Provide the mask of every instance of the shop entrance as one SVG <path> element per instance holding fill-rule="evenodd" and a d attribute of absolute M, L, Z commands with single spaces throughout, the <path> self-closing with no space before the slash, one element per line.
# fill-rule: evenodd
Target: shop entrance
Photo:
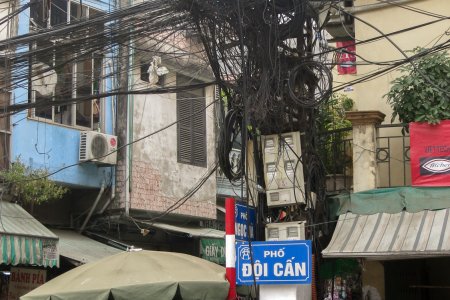
<path fill-rule="evenodd" d="M 450 299 L 450 256 L 443 258 L 433 258 L 408 260 L 384 261 L 385 271 L 385 300 L 427 300 Z"/>

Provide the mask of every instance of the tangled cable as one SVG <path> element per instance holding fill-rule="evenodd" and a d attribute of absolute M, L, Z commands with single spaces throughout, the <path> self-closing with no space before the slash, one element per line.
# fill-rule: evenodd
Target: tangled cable
<path fill-rule="evenodd" d="M 238 149 L 234 145 L 242 142 L 237 138 L 241 135 L 242 117 L 240 111 L 230 109 L 225 117 L 224 123 L 221 129 L 218 142 L 218 155 L 219 165 L 225 176 L 231 181 L 239 180 L 243 174 L 243 166 L 245 162 L 245 153 L 240 152 L 240 159 L 236 160 L 231 156 L 233 149 Z M 241 148 L 239 147 L 239 153 Z"/>
<path fill-rule="evenodd" d="M 313 61 L 306 61 L 299 64 L 291 69 L 288 81 L 288 91 L 290 98 L 301 106 L 310 108 L 315 107 L 330 96 L 332 91 L 332 74 L 329 68 L 328 68 L 319 62 Z"/>

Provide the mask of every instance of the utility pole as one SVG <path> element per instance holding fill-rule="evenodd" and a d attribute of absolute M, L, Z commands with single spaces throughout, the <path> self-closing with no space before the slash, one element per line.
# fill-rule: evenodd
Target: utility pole
<path fill-rule="evenodd" d="M 118 51 L 119 88 L 119 94 L 117 98 L 116 113 L 116 133 L 118 140 L 118 146 L 120 147 L 118 151 L 118 161 L 116 169 L 115 202 L 115 206 L 121 208 L 125 208 L 125 215 L 129 215 L 129 160 L 129 146 L 123 147 L 129 143 L 128 128 L 128 72 L 130 71 L 129 60 L 129 48 L 127 44 L 120 44 Z M 119 9 L 124 9 L 129 4 L 129 0 L 119 0 Z M 127 24 L 123 24 L 123 19 L 118 24 L 119 28 L 125 28 Z"/>

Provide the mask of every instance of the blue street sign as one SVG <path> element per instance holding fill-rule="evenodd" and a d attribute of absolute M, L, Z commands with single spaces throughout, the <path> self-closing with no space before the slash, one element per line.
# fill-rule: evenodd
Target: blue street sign
<path fill-rule="evenodd" d="M 300 240 L 292 241 L 251 242 L 251 251 L 248 242 L 236 242 L 236 283 L 239 285 L 250 285 L 254 283 L 254 278 L 257 284 L 311 284 L 312 253 L 310 240 Z"/>
<path fill-rule="evenodd" d="M 251 206 L 248 206 L 244 204 L 240 204 L 236 203 L 235 206 L 235 237 L 236 241 L 243 241 L 254 240 L 255 232 L 256 215 L 255 208 Z"/>

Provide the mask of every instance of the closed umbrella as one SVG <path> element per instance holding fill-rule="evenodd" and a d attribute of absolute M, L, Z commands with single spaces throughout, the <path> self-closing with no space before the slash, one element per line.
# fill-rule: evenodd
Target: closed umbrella
<path fill-rule="evenodd" d="M 205 260 L 186 254 L 167 252 L 141 250 L 121 253 L 107 257 L 98 261 L 80 266 L 61 275 L 21 297 L 20 300 L 42 300 L 59 299 L 63 300 L 88 299 L 104 300 L 113 299 L 118 300 L 133 299 L 137 300 L 144 299 L 172 300 L 177 299 L 209 299 L 213 300 L 226 299 L 229 285 L 225 278 L 225 268 Z"/>

